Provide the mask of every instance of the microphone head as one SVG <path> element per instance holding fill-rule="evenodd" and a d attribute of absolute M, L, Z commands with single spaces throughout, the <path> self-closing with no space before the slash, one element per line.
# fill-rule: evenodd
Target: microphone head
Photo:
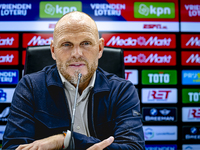
<path fill-rule="evenodd" d="M 80 72 L 78 75 L 79 80 L 82 76 L 82 74 Z"/>

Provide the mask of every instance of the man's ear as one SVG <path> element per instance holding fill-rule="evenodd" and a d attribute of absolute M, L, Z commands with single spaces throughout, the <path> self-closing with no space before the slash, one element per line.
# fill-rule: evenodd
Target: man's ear
<path fill-rule="evenodd" d="M 54 51 L 55 53 L 54 49 L 55 51 L 54 47 L 53 40 L 52 40 L 50 45 L 51 53 L 53 59 L 56 60 L 55 54 Z"/>
<path fill-rule="evenodd" d="M 104 46 L 104 40 L 105 39 L 101 38 L 99 40 L 99 55 L 98 59 L 100 59 L 102 57 Z"/>

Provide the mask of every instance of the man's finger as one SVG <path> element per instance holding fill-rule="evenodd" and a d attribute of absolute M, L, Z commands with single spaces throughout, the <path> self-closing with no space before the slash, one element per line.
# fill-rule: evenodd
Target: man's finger
<path fill-rule="evenodd" d="M 104 148 L 105 148 L 111 144 L 114 140 L 114 137 L 113 136 L 109 137 L 108 139 L 106 139 L 99 143 L 96 144 L 100 146 L 99 147 L 103 149 Z"/>
<path fill-rule="evenodd" d="M 114 137 L 110 136 L 112 137 L 108 137 L 110 138 L 104 140 L 101 142 L 95 144 L 86 150 L 102 150 L 108 146 L 114 141 Z"/>

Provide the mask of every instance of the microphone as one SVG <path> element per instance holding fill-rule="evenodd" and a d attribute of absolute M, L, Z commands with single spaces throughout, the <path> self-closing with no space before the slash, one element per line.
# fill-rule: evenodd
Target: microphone
<path fill-rule="evenodd" d="M 73 131 L 74 121 L 76 108 L 77 100 L 78 93 L 79 83 L 82 76 L 82 75 L 80 72 L 78 75 L 78 79 L 76 88 L 75 97 L 73 109 L 72 115 L 71 126 L 71 133 L 70 142 L 69 149 L 71 150 L 75 150 L 75 144 L 73 136 Z"/>

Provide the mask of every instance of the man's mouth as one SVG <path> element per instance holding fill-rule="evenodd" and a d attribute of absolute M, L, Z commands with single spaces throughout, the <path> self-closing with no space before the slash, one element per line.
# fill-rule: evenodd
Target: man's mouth
<path fill-rule="evenodd" d="M 82 67 L 86 65 L 82 63 L 74 63 L 69 65 L 71 67 Z"/>

